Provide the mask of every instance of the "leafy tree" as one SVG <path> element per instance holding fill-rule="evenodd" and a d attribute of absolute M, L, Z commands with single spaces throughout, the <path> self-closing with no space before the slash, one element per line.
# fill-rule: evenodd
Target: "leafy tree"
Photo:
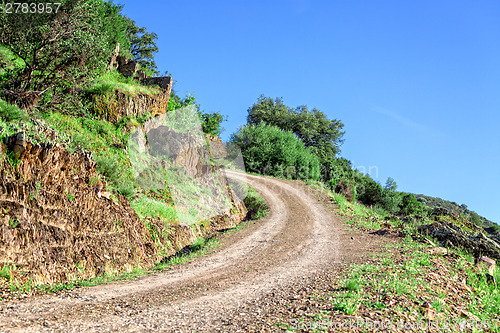
<path fill-rule="evenodd" d="M 271 126 L 262 122 L 258 124 L 248 124 L 236 133 L 232 135 L 231 141 L 240 147 L 247 170 L 280 177 L 299 179 L 312 179 L 317 180 L 319 177 L 319 160 L 304 144 L 297 136 L 290 131 L 283 130 L 275 126 Z"/>
<path fill-rule="evenodd" d="M 220 114 L 216 112 L 210 113 L 202 112 L 200 105 L 195 103 L 196 99 L 192 94 L 181 99 L 172 89 L 167 108 L 167 111 L 171 111 L 185 106 L 194 105 L 200 118 L 201 122 L 202 129 L 204 133 L 215 135 L 220 135 L 224 129 L 222 126 L 222 122 L 224 121 L 224 117 Z"/>
<path fill-rule="evenodd" d="M 361 179 L 359 189 L 360 192 L 359 199 L 363 204 L 373 206 L 381 203 L 382 195 L 383 190 L 380 184 L 376 182 L 368 175 L 364 175 Z"/>
<path fill-rule="evenodd" d="M 7 72 L 4 76 L 9 78 L 8 82 L 3 81 L 1 93 L 8 100 L 17 104 L 22 107 L 29 107 L 35 104 L 42 94 L 50 89 L 55 96 L 56 88 L 63 93 L 72 93 L 79 84 L 83 84 L 92 73 L 104 69 L 114 46 L 118 42 L 126 42 L 124 19 L 119 13 L 122 7 L 100 0 L 61 0 L 62 5 L 57 12 L 41 14 L 5 13 L 4 4 L 0 5 L 0 43 L 15 57 L 14 61 L 21 62 L 20 66 L 5 68 Z"/>
<path fill-rule="evenodd" d="M 219 136 L 222 132 L 224 129 L 221 125 L 224 120 L 224 117 L 220 114 L 216 112 L 212 113 L 200 113 L 200 117 L 202 121 L 202 128 L 203 132 L 209 134 Z"/>
<path fill-rule="evenodd" d="M 393 192 L 397 190 L 397 185 L 394 179 L 390 177 L 388 177 L 386 181 L 386 183 L 384 187 L 385 190 L 391 191 Z"/>
<path fill-rule="evenodd" d="M 155 41 L 158 37 L 156 33 L 150 33 L 146 31 L 146 28 L 137 26 L 134 21 L 127 17 L 127 27 L 126 31 L 128 39 L 130 43 L 130 52 L 134 59 L 140 64 L 141 68 L 145 71 L 148 76 L 155 76 L 159 74 L 154 58 L 154 53 L 158 52 L 158 48 Z"/>
<path fill-rule="evenodd" d="M 261 95 L 256 103 L 252 107 L 248 109 L 248 115 L 247 120 L 249 124 L 257 124 L 263 122 L 294 133 L 297 137 L 319 157 L 322 162 L 335 157 L 340 151 L 340 146 L 343 142 L 343 124 L 338 120 L 329 120 L 325 114 L 316 108 L 310 110 L 305 106 L 300 106 L 294 109 L 289 107 L 284 104 L 281 98 L 272 99 Z"/>
<path fill-rule="evenodd" d="M 396 191 L 397 189 L 397 185 L 393 178 L 389 177 L 387 180 L 382 192 L 380 205 L 386 210 L 391 213 L 395 214 L 399 212 L 402 198 L 401 193 Z"/>

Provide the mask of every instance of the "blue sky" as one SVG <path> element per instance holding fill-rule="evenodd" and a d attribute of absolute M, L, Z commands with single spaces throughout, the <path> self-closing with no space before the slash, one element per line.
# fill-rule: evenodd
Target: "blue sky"
<path fill-rule="evenodd" d="M 167 70 L 177 82 L 174 88 L 181 95 L 192 92 L 205 111 L 215 111 L 228 116 L 224 140 L 246 122 L 247 110 L 261 94 L 271 97 L 282 97 L 287 105 L 316 107 L 332 118 L 340 119 L 345 125 L 345 143 L 342 147 L 342 155 L 361 168 L 370 169 L 373 177 L 383 184 L 389 175 L 395 179 L 401 191 L 424 194 L 466 204 L 474 211 L 496 222 L 500 222 L 500 175 L 497 169 L 500 164 L 500 4 L 497 0 L 409 1 L 316 1 L 312 0 L 240 1 L 145 1 L 123 0 L 124 13 L 149 31 L 157 33 L 160 52 L 155 56 L 161 73 Z"/>

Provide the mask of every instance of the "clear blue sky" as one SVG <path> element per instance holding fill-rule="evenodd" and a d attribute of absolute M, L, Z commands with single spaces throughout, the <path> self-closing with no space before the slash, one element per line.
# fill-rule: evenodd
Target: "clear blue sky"
<path fill-rule="evenodd" d="M 500 222 L 500 173 L 497 169 L 500 164 L 500 0 L 409 1 L 326 1 L 290 0 L 206 1 L 202 0 L 154 1 L 121 0 L 125 14 L 159 36 L 157 62 L 162 73 L 167 70 L 178 81 L 174 87 L 178 94 L 193 93 L 205 111 L 216 111 L 228 116 L 224 140 L 246 122 L 247 110 L 261 94 L 271 97 L 283 97 L 285 104 L 294 107 L 302 104 L 317 108 L 344 123 L 346 132 L 341 154 L 360 167 L 377 167 L 378 175 L 372 170 L 372 176 L 383 185 L 389 176 L 395 179 L 401 191 L 424 194 L 466 204 L 473 210 L 493 221 Z"/>

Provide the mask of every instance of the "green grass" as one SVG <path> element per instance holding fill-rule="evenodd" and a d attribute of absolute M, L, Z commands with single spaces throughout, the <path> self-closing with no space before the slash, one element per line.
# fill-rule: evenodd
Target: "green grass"
<path fill-rule="evenodd" d="M 161 220 L 167 223 L 173 223 L 178 222 L 177 211 L 174 207 L 163 202 L 143 196 L 134 199 L 130 202 L 132 207 L 143 220 L 146 217 L 156 218 Z"/>
<path fill-rule="evenodd" d="M 71 138 L 68 147 L 69 152 L 80 149 L 94 152 L 93 157 L 97 164 L 97 171 L 102 175 L 110 182 L 111 188 L 116 190 L 129 198 L 135 191 L 135 187 L 133 183 L 133 177 L 129 159 L 125 151 L 128 143 L 128 133 L 122 129 L 127 125 L 122 123 L 116 125 L 104 120 L 85 118 L 69 115 L 55 113 L 47 113 L 43 115 L 46 122 L 59 133 L 63 133 Z"/>
<path fill-rule="evenodd" d="M 19 224 L 19 220 L 15 217 L 10 217 L 9 220 L 9 224 L 11 228 L 16 228 Z"/>
<path fill-rule="evenodd" d="M 7 264 L 5 266 L 4 264 L 2 268 L 0 271 L 0 278 L 3 278 L 7 280 L 8 281 L 10 281 L 12 277 L 12 271 L 15 270 L 15 267 Z"/>
<path fill-rule="evenodd" d="M 269 212 L 269 208 L 265 200 L 252 188 L 248 186 L 248 193 L 244 200 L 244 202 L 248 210 L 250 219 L 255 220 L 268 216 Z"/>
<path fill-rule="evenodd" d="M 330 193 L 330 197 L 337 206 L 339 207 L 338 212 L 345 216 L 350 217 L 348 223 L 352 223 L 360 227 L 364 227 L 372 229 L 380 229 L 381 223 L 388 214 L 388 213 L 381 209 L 375 208 L 371 208 L 355 202 L 350 202 L 343 196 L 339 194 Z"/>
<path fill-rule="evenodd" d="M 488 283 L 483 273 L 480 273 L 473 263 L 473 258 L 469 254 L 459 251 L 455 252 L 458 259 L 454 262 L 438 255 L 431 255 L 427 250 L 428 246 L 415 242 L 408 236 L 402 243 L 393 247 L 390 253 L 384 253 L 379 256 L 379 264 L 364 264 L 351 266 L 344 277 L 339 283 L 342 287 L 336 292 L 329 295 L 333 306 L 336 311 L 346 315 L 360 315 L 357 310 L 362 306 L 368 308 L 368 311 L 382 311 L 382 317 L 375 320 L 391 320 L 395 323 L 399 320 L 405 320 L 409 314 L 416 320 L 425 322 L 426 318 L 419 305 L 426 299 L 430 302 L 431 306 L 441 318 L 454 318 L 459 319 L 459 314 L 454 312 L 453 307 L 462 306 L 473 315 L 484 322 L 500 319 L 500 291 L 498 285 Z M 454 288 L 464 276 L 472 292 L 469 294 Z M 444 284 L 435 285 L 426 278 L 431 274 L 446 280 Z M 495 277 L 498 282 L 500 278 L 500 271 L 496 270 Z M 460 297 L 458 303 L 453 303 L 456 297 Z M 500 332 L 499 326 L 491 331 Z M 436 259 L 441 262 L 436 265 Z M 446 290 L 440 290 L 444 285 Z"/>
<path fill-rule="evenodd" d="M 122 75 L 116 71 L 111 71 L 102 75 L 95 80 L 87 90 L 87 92 L 94 94 L 100 95 L 104 95 L 112 93 L 116 90 L 127 93 L 131 95 L 135 96 L 140 93 L 145 94 L 159 94 L 159 89 L 155 87 L 151 86 L 143 86 L 138 80 L 131 78 L 127 78 Z"/>

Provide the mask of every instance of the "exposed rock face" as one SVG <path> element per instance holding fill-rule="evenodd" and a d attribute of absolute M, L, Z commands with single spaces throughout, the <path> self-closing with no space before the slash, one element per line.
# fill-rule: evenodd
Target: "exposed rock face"
<path fill-rule="evenodd" d="M 227 157 L 228 156 L 225 145 L 224 144 L 219 138 L 212 136 L 210 136 L 209 139 L 210 149 L 210 153 L 214 159 L 218 159 Z"/>
<path fill-rule="evenodd" d="M 22 147 L 17 166 L 12 167 L 6 156 L 8 147 L 2 143 L 1 162 L 0 201 L 0 265 L 8 264 L 13 265 L 25 274 L 14 277 L 21 280 L 30 278 L 36 283 L 50 283 L 78 278 L 89 278 L 104 271 L 121 271 L 139 264 L 148 266 L 154 263 L 155 247 L 149 239 L 147 230 L 125 198 L 117 195 L 114 202 L 98 194 L 105 189 L 95 170 L 95 165 L 89 154 L 79 153 L 71 154 L 58 147 L 47 145 L 33 145 L 22 140 L 22 135 L 18 135 L 8 140 L 16 147 Z"/>
<path fill-rule="evenodd" d="M 129 95 L 120 91 L 115 91 L 113 96 L 95 96 L 95 112 L 110 122 L 115 122 L 126 116 L 131 116 L 138 117 L 147 113 L 151 113 L 152 117 L 166 112 L 170 94 L 170 89 L 162 93 L 154 95 L 152 94 L 144 94 L 140 93 L 136 95 Z"/>
<path fill-rule="evenodd" d="M 112 69 L 117 69 L 118 65 L 117 62 L 117 58 L 119 54 L 120 46 L 120 45 L 118 42 L 117 44 L 114 51 L 110 61 L 109 68 Z"/>
<path fill-rule="evenodd" d="M 145 85 L 156 85 L 162 88 L 169 93 L 171 89 L 172 85 L 172 78 L 168 76 L 166 77 L 158 77 L 146 78 L 141 81 Z"/>
<path fill-rule="evenodd" d="M 473 234 L 465 231 L 452 223 L 444 221 L 440 221 L 427 225 L 419 226 L 418 231 L 422 234 L 428 235 L 435 238 L 444 245 L 451 245 L 469 250 L 477 256 L 485 255 L 491 258 L 500 259 L 500 244 L 481 233 Z"/>
<path fill-rule="evenodd" d="M 179 133 L 166 126 L 160 126 L 150 130 L 147 134 L 150 150 L 152 155 L 157 157 L 162 156 L 168 157 L 172 164 L 176 165 L 183 166 L 188 177 L 197 178 L 211 170 L 210 166 L 210 156 L 204 143 L 202 145 L 197 138 L 187 133 Z"/>
<path fill-rule="evenodd" d="M 137 61 L 118 55 L 116 59 L 118 66 L 117 68 L 120 73 L 126 77 L 133 77 L 136 73 L 138 71 L 139 65 Z"/>

